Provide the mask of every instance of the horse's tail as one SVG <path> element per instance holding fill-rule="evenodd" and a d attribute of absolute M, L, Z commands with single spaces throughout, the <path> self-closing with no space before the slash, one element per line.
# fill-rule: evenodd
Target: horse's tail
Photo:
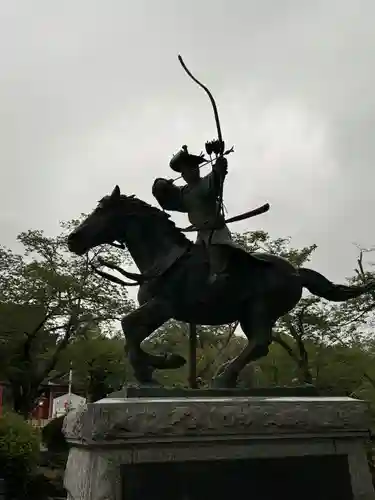
<path fill-rule="evenodd" d="M 302 285 L 309 290 L 312 294 L 326 299 L 330 301 L 337 302 L 349 300 L 357 297 L 365 293 L 375 290 L 375 280 L 361 286 L 350 286 L 335 284 L 316 271 L 305 268 L 299 268 L 299 274 L 302 281 Z"/>

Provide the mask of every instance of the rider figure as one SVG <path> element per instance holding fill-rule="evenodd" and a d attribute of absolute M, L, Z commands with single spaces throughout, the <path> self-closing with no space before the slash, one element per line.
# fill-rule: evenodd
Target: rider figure
<path fill-rule="evenodd" d="M 210 271 L 209 284 L 220 283 L 228 278 L 228 274 L 224 272 L 226 264 L 225 246 L 232 243 L 231 235 L 219 208 L 219 195 L 220 187 L 227 173 L 227 160 L 223 157 L 218 157 L 212 167 L 212 171 L 207 175 L 201 178 L 199 165 L 205 161 L 203 156 L 197 156 L 189 153 L 185 145 L 173 158 L 170 163 L 170 169 L 180 173 L 187 184 L 181 187 L 174 185 L 172 180 L 159 178 L 155 180 L 152 189 L 152 193 L 164 210 L 175 211 L 187 213 L 190 222 L 198 231 L 196 243 L 205 245 L 208 253 Z"/>

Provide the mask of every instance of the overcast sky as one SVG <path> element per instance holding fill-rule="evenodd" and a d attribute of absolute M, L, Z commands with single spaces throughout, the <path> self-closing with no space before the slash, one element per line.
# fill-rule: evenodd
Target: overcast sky
<path fill-rule="evenodd" d="M 193 0 L 134 0 L 32 0 L 0 1 L 0 87 L 1 243 L 12 247 L 19 231 L 38 227 L 53 235 L 58 231 L 58 222 L 88 211 L 118 183 L 123 191 L 152 202 L 151 185 L 155 176 L 172 176 L 168 163 L 173 153 L 186 143 L 191 151 L 201 152 L 205 141 L 217 135 L 208 97 L 185 75 L 176 58 L 180 52 L 188 66 L 212 91 L 218 103 L 224 138 L 228 146 L 234 144 L 237 152 L 229 157 L 229 174 L 226 181 L 225 202 L 231 216 L 269 201 L 270 213 L 230 227 L 237 231 L 263 228 L 275 237 L 291 235 L 296 246 L 318 243 L 319 248 L 311 266 L 336 280 L 351 274 L 356 258 L 355 242 L 364 246 L 375 245 L 374 217 L 375 211 L 375 29 L 375 2 L 371 0 Z M 177 222 L 187 225 L 185 218 L 177 217 Z"/>

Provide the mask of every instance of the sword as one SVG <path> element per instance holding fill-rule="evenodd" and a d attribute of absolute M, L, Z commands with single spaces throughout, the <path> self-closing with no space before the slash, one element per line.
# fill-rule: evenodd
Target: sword
<path fill-rule="evenodd" d="M 269 210 L 270 206 L 268 203 L 265 204 L 255 209 L 224 220 L 226 224 L 243 220 L 265 213 Z M 190 226 L 186 228 L 180 228 L 180 231 L 185 232 L 191 232 L 198 231 L 198 229 L 193 226 Z M 210 230 L 214 230 L 218 228 L 213 228 L 209 226 L 200 228 L 200 229 Z"/>

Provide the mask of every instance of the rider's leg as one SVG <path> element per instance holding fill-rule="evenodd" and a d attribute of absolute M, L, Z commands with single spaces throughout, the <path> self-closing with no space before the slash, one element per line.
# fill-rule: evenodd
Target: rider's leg
<path fill-rule="evenodd" d="M 224 281 L 230 276 L 225 272 L 227 265 L 227 261 L 226 248 L 222 245 L 217 245 L 213 244 L 208 246 L 209 266 L 209 273 L 210 271 L 209 280 L 210 283 L 215 283 L 220 280 L 220 281 Z"/>
<path fill-rule="evenodd" d="M 197 243 L 201 243 L 205 245 L 207 252 L 209 263 L 209 283 L 213 284 L 217 282 L 225 282 L 229 276 L 226 272 L 227 260 L 227 250 L 226 246 L 231 240 L 231 236 L 230 232 L 226 226 L 222 228 L 213 232 L 213 233 L 209 230 L 203 230 L 198 233 Z"/>

